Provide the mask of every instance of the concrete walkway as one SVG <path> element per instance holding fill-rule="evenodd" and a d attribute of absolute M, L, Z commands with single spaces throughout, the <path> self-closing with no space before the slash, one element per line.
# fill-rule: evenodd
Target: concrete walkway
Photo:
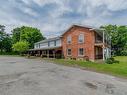
<path fill-rule="evenodd" d="M 122 79 L 107 75 L 89 71 L 81 70 L 77 68 L 68 67 L 54 64 L 45 62 L 38 59 L 27 59 L 20 57 L 10 57 L 0 56 L 0 95 L 127 95 L 127 80 Z"/>

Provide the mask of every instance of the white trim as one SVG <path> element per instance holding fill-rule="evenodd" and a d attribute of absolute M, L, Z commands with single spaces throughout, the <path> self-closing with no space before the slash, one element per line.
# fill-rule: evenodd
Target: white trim
<path fill-rule="evenodd" d="M 78 55 L 79 57 L 83 57 L 85 55 L 84 51 L 86 50 L 83 48 L 78 48 Z M 79 49 L 83 49 L 83 55 L 80 55 L 79 53 Z"/>
<path fill-rule="evenodd" d="M 70 35 L 68 35 L 67 38 L 67 44 L 71 44 L 72 40 L 72 36 Z"/>
<path fill-rule="evenodd" d="M 72 50 L 73 49 L 69 48 L 67 48 L 67 52 L 66 50 L 67 54 L 67 56 L 73 56 L 72 55 Z M 70 49 L 71 50 L 71 54 L 69 55 L 68 54 L 68 50 Z"/>
<path fill-rule="evenodd" d="M 84 38 L 85 40 L 84 33 L 82 33 L 78 35 L 78 43 L 79 43 L 84 43 Z M 81 42 L 80 41 L 80 39 L 83 41 Z M 79 38 L 81 37 L 83 38 Z"/>

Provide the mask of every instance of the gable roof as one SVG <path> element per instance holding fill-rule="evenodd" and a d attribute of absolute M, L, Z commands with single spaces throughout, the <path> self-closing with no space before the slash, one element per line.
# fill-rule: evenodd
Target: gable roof
<path fill-rule="evenodd" d="M 62 36 L 66 34 L 68 32 L 73 28 L 77 27 L 82 28 L 93 30 L 99 29 L 91 26 L 86 26 L 76 25 L 72 25 L 70 28 L 61 35 Z"/>
<path fill-rule="evenodd" d="M 73 28 L 77 27 L 81 28 L 88 29 L 91 31 L 93 30 L 94 31 L 99 34 L 100 34 L 101 37 L 102 35 L 102 30 L 101 29 L 90 26 L 84 25 L 86 26 L 80 25 L 72 25 L 69 29 L 65 31 L 62 35 L 57 37 L 49 38 L 48 39 L 37 42 L 34 44 L 42 43 L 54 40 L 61 39 L 61 37 L 71 30 Z"/>

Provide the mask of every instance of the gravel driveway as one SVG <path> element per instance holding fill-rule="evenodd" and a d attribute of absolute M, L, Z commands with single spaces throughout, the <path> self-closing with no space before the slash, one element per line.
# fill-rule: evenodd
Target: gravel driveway
<path fill-rule="evenodd" d="M 63 66 L 50 63 L 37 59 L 27 59 L 20 57 L 10 57 L 0 56 L 0 95 L 127 95 L 127 80 L 122 79 L 107 75 L 89 71 L 81 70 L 81 69 Z"/>

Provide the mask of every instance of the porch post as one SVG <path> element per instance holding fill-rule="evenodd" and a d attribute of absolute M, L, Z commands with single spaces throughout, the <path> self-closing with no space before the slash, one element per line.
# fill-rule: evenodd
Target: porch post
<path fill-rule="evenodd" d="M 41 55 L 41 51 L 39 49 L 39 57 Z"/>
<path fill-rule="evenodd" d="M 55 50 L 53 50 L 53 56 L 55 59 Z"/>
<path fill-rule="evenodd" d="M 47 50 L 47 58 L 49 58 L 49 50 Z"/>
<path fill-rule="evenodd" d="M 103 62 L 105 59 L 105 45 L 104 47 L 105 41 L 105 35 L 103 30 Z"/>
<path fill-rule="evenodd" d="M 30 56 L 32 56 L 32 51 L 30 51 Z"/>

